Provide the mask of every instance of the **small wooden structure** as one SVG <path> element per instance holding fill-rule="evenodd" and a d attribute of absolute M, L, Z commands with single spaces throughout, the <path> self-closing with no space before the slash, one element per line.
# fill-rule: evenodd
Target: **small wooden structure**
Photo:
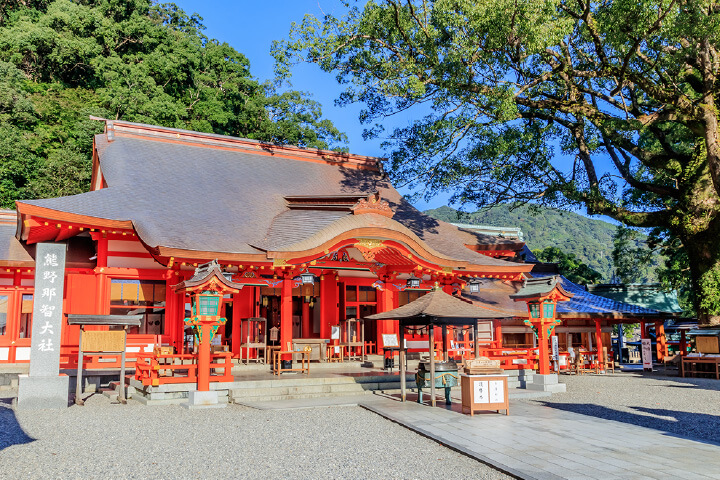
<path fill-rule="evenodd" d="M 360 359 L 364 361 L 365 356 L 364 349 L 364 324 L 363 320 L 355 318 L 348 318 L 348 319 L 340 321 L 340 340 L 341 338 L 340 345 L 345 347 L 346 355 L 350 361 L 353 357 L 360 357 Z"/>
<path fill-rule="evenodd" d="M 262 317 L 253 317 L 241 319 L 241 337 L 243 342 L 240 346 L 240 364 L 243 360 L 243 349 L 245 352 L 245 363 L 249 364 L 251 354 L 251 350 L 255 350 L 255 361 L 259 363 L 260 359 L 259 353 L 262 349 L 264 357 L 263 360 L 268 364 L 267 351 L 267 319 Z"/>
<path fill-rule="evenodd" d="M 443 335 L 444 351 L 447 352 L 447 326 L 459 326 L 472 325 L 474 330 L 473 338 L 478 339 L 477 324 L 477 319 L 499 319 L 497 315 L 484 309 L 475 306 L 444 292 L 436 285 L 435 290 L 399 308 L 365 317 L 366 320 L 388 320 L 395 319 L 399 321 L 401 334 L 400 345 L 400 365 L 401 397 L 402 401 L 406 401 L 406 370 L 405 366 L 406 350 L 404 335 L 406 327 L 415 326 L 428 326 L 430 362 L 430 373 L 429 378 L 435 378 L 435 326 L 442 327 Z M 431 405 L 436 407 L 436 391 L 435 382 L 430 382 Z M 479 357 L 479 345 L 476 340 L 474 347 L 475 358 Z"/>
<path fill-rule="evenodd" d="M 79 325 L 81 329 L 79 343 L 75 403 L 79 405 L 84 405 L 82 398 L 82 373 L 85 354 L 96 355 L 120 355 L 120 376 L 118 390 L 118 399 L 120 403 L 125 404 L 125 359 L 127 328 L 131 326 L 139 327 L 142 315 L 76 315 L 70 314 L 67 321 L 68 325 Z M 110 326 L 110 330 L 101 331 L 95 330 L 87 331 L 86 326 Z"/>

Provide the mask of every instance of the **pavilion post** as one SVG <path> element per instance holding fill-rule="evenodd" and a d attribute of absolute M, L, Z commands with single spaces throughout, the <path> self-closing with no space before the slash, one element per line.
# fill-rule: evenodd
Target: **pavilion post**
<path fill-rule="evenodd" d="M 684 330 L 681 330 L 680 351 L 680 355 L 684 357 L 687 353 L 686 331 L 683 329 Z"/>
<path fill-rule="evenodd" d="M 478 328 L 478 322 L 476 319 L 473 323 L 473 328 L 474 358 L 479 358 L 479 349 Z"/>
<path fill-rule="evenodd" d="M 283 279 L 281 287 L 280 324 L 280 351 L 292 349 L 292 312 L 292 293 L 293 281 L 291 275 Z M 288 358 L 286 354 L 282 359 L 284 360 Z M 292 361 L 292 356 L 289 356 L 290 360 Z"/>
<path fill-rule="evenodd" d="M 660 321 L 661 322 L 655 322 L 656 340 L 656 348 L 657 358 L 659 362 L 662 361 L 667 354 L 667 345 L 664 327 L 664 322 Z"/>
<path fill-rule="evenodd" d="M 449 359 L 448 344 L 447 333 L 448 335 L 447 329 L 447 325 L 442 325 L 442 335 L 443 355 L 443 359 L 446 363 Z"/>
<path fill-rule="evenodd" d="M 436 401 L 435 394 L 436 396 L 435 379 L 435 360 L 434 327 L 432 323 L 428 325 L 429 335 L 429 341 L 430 363 L 430 373 L 431 395 L 431 406 L 434 407 L 436 406 Z"/>
<path fill-rule="evenodd" d="M 406 401 L 406 369 L 405 360 L 406 356 L 405 343 L 405 329 L 401 322 L 400 323 L 399 327 L 400 331 L 400 348 L 399 352 L 400 372 L 401 396 L 401 401 L 404 402 Z"/>
<path fill-rule="evenodd" d="M 597 367 L 596 371 L 603 372 L 605 370 L 604 366 L 603 347 L 601 333 L 602 333 L 601 326 L 601 322 L 600 318 L 595 320 L 596 334 L 596 339 L 597 357 L 596 355 L 597 363 Z"/>

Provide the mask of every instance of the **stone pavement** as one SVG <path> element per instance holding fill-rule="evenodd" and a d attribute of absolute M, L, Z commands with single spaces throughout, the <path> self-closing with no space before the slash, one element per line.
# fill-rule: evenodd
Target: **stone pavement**
<path fill-rule="evenodd" d="M 416 404 L 416 394 L 411 394 L 405 404 L 390 396 L 368 395 L 358 397 L 322 398 L 268 402 L 249 406 L 266 409 L 283 409 L 359 405 L 418 433 L 514 476 L 525 479 L 686 479 L 720 479 L 720 445 L 683 438 L 656 430 L 555 409 L 519 401 L 511 401 L 509 416 L 492 412 L 477 414 L 473 417 L 459 413 L 459 401 L 448 408 L 441 401 L 437 408 Z"/>

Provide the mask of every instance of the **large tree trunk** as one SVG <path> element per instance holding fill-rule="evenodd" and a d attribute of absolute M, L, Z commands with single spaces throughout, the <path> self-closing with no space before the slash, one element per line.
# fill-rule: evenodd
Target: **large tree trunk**
<path fill-rule="evenodd" d="M 690 236 L 682 235 L 683 241 L 689 260 L 690 273 L 693 289 L 695 293 L 695 305 L 698 316 L 698 322 L 701 327 L 720 326 L 720 275 L 720 218 L 716 217 L 707 224 L 707 228 L 702 231 Z"/>

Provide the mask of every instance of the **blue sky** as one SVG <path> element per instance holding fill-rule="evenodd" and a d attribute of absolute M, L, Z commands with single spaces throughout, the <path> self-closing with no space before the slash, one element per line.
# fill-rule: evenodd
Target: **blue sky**
<path fill-rule="evenodd" d="M 343 14 L 343 7 L 338 0 L 281 0 L 261 1 L 239 0 L 235 1 L 219 0 L 212 1 L 180 0 L 174 2 L 188 14 L 197 13 L 203 18 L 207 36 L 229 44 L 250 59 L 251 74 L 260 81 L 271 80 L 274 75 L 274 61 L 270 53 L 271 43 L 275 40 L 287 38 L 292 22 L 300 23 L 306 13 L 320 17 L 325 13 Z M 350 153 L 372 156 L 384 156 L 378 140 L 366 141 L 362 138 L 362 127 L 358 119 L 360 106 L 336 107 L 334 101 L 342 90 L 332 74 L 323 73 L 316 65 L 298 65 L 293 69 L 292 88 L 310 93 L 313 99 L 320 102 L 323 108 L 323 116 L 330 119 L 339 129 L 348 135 Z M 440 195 L 429 202 L 416 201 L 415 206 L 421 209 L 434 208 L 446 204 L 448 195 Z M 393 120 L 397 122 L 408 122 L 405 118 Z M 393 124 L 385 123 L 386 128 Z"/>
<path fill-rule="evenodd" d="M 249 59 L 252 75 L 260 81 L 271 80 L 274 76 L 274 60 L 270 54 L 272 41 L 287 38 L 292 22 L 300 23 L 306 13 L 321 17 L 327 12 L 341 16 L 345 9 L 338 0 L 268 0 L 264 1 L 238 0 L 212 0 L 208 1 L 192 0 L 175 0 L 176 4 L 188 14 L 197 13 L 203 18 L 207 36 L 229 44 Z M 336 107 L 334 102 L 342 90 L 332 74 L 324 73 L 315 65 L 300 64 L 293 69 L 292 88 L 310 93 L 313 99 L 319 101 L 323 108 L 323 116 L 330 119 L 339 129 L 348 135 L 350 153 L 379 157 L 384 155 L 379 140 L 365 141 L 362 137 L 362 126 L 358 119 L 359 105 Z M 421 210 L 438 207 L 447 204 L 448 194 L 439 194 L 428 202 L 416 201 L 415 206 Z M 409 121 L 409 117 L 395 117 L 383 123 L 387 131 L 391 131 L 393 126 L 404 126 Z M 559 157 L 555 160 L 563 164 L 567 161 L 571 165 L 572 160 Z M 615 222 L 601 216 L 603 220 Z"/>

